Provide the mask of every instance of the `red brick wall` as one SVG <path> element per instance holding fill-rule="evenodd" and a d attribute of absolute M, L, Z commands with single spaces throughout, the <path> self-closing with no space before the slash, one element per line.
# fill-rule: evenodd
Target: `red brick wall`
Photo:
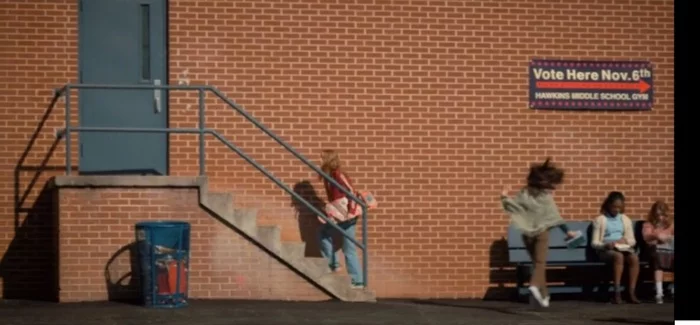
<path fill-rule="evenodd" d="M 67 188 L 59 190 L 60 253 L 60 301 L 74 301 L 118 299 L 131 297 L 138 287 L 131 277 L 132 263 L 137 261 L 134 253 L 128 248 L 134 244 L 134 224 L 141 221 L 177 219 L 191 223 L 191 258 L 189 278 L 190 297 L 197 298 L 269 299 L 274 300 L 325 300 L 330 298 L 286 267 L 200 209 L 198 203 L 199 198 L 197 189 L 80 189 Z"/>
<path fill-rule="evenodd" d="M 77 0 L 40 0 L 34 1 L 0 0 L 0 150 L 2 154 L 0 164 L 0 297 L 56 300 L 55 278 L 47 271 L 55 268 L 51 210 L 52 200 L 50 192 L 43 190 L 44 185 L 51 175 L 64 173 L 64 143 L 56 140 L 56 130 L 63 126 L 64 109 L 63 100 L 51 106 L 52 90 L 67 82 L 76 81 L 77 71 Z M 75 153 L 77 142 L 73 142 Z"/>
<path fill-rule="evenodd" d="M 629 197 L 628 212 L 634 219 L 643 216 L 654 199 L 663 198 L 673 204 L 673 2 L 669 0 L 610 1 L 592 0 L 569 3 L 534 0 L 461 2 L 431 1 L 342 2 L 310 1 L 171 1 L 170 6 L 170 83 L 213 84 L 307 156 L 316 161 L 321 148 L 337 148 L 358 184 L 377 193 L 382 205 L 370 218 L 371 287 L 382 297 L 480 297 L 498 280 L 489 267 L 500 264 L 505 256 L 495 241 L 504 236 L 507 222 L 495 199 L 503 186 L 519 184 L 529 163 L 550 155 L 567 170 L 567 184 L 556 194 L 562 211 L 569 219 L 592 219 L 607 191 L 620 189 Z M 19 236 L 43 229 L 25 221 L 48 174 L 62 172 L 62 143 L 50 154 L 54 130 L 61 125 L 62 104 L 41 124 L 53 87 L 75 78 L 77 50 L 75 1 L 0 1 L 0 148 L 5 154 L 0 163 L 0 230 L 0 248 L 0 253 L 15 242 L 14 220 L 27 225 Z M 614 60 L 650 60 L 654 65 L 656 101 L 652 112 L 559 112 L 537 111 L 527 109 L 527 63 L 531 58 Z M 210 139 L 207 143 L 207 169 L 213 188 L 237 193 L 237 205 L 265 205 L 260 222 L 282 225 L 285 240 L 303 240 L 313 232 L 297 221 L 288 196 L 223 146 Z M 291 186 L 308 178 L 320 190 L 315 174 L 211 95 L 207 98 L 207 124 L 235 143 Z M 197 174 L 196 136 L 173 136 L 171 150 L 172 173 L 180 176 Z M 196 95 L 173 94 L 170 108 L 171 126 L 196 127 Z M 27 263 L 5 257 L 0 264 L 0 274 L 26 269 Z M 36 254 L 43 246 L 21 239 L 12 251 Z M 16 214 L 15 186 L 20 198 L 29 193 Z M 46 171 L 36 171 L 47 156 Z M 38 128 L 36 142 L 29 141 Z M 40 200 L 33 211 L 42 210 Z"/>
<path fill-rule="evenodd" d="M 563 214 L 570 219 L 593 219 L 608 190 L 621 190 L 628 196 L 628 215 L 640 219 L 657 197 L 673 202 L 673 1 L 604 1 L 554 2 L 545 0 L 469 1 L 300 1 L 223 1 L 170 2 L 171 83 L 180 80 L 215 85 L 316 163 L 321 148 L 339 149 L 347 169 L 361 187 L 376 192 L 382 207 L 370 216 L 370 284 L 380 297 L 480 297 L 499 280 L 497 272 L 488 271 L 506 259 L 499 239 L 506 235 L 507 221 L 496 198 L 504 186 L 519 186 L 530 163 L 551 156 L 567 170 L 567 182 L 556 195 Z M 650 60 L 654 65 L 656 101 L 652 112 L 573 112 L 528 110 L 527 64 L 532 58 L 603 60 Z M 265 202 L 264 222 L 282 225 L 285 238 L 293 241 L 301 235 L 293 212 L 286 210 L 290 198 L 223 146 L 208 142 L 208 169 L 213 187 L 238 193 L 238 201 Z M 208 124 L 261 162 L 290 186 L 304 179 L 315 180 L 314 173 L 218 100 L 209 100 Z M 171 142 L 178 154 L 171 159 L 176 174 L 190 175 L 196 172 L 196 137 L 178 136 Z M 196 126 L 196 97 L 175 97 L 171 113 L 174 126 Z M 323 187 L 314 182 L 319 195 Z"/>

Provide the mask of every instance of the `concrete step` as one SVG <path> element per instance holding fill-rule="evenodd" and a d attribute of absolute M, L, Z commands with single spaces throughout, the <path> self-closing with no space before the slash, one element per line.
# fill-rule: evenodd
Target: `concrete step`
<path fill-rule="evenodd" d="M 282 255 L 290 259 L 299 259 L 304 257 L 306 246 L 305 242 L 282 242 Z"/>
<path fill-rule="evenodd" d="M 355 289 L 351 287 L 351 280 L 346 271 L 335 273 L 331 272 L 328 265 L 328 261 L 324 258 L 312 257 L 304 257 L 305 243 L 289 242 L 283 242 L 281 257 L 296 269 L 319 284 L 335 296 L 344 301 L 367 302 L 371 302 L 376 301 L 376 296 L 372 291 L 365 289 Z"/>
<path fill-rule="evenodd" d="M 252 237 L 257 235 L 257 209 L 246 209 L 235 208 L 233 201 L 233 195 L 229 193 L 224 193 L 210 192 L 202 197 L 201 205 L 210 210 L 230 224 L 247 235 Z"/>
<path fill-rule="evenodd" d="M 325 258 L 311 257 L 303 257 L 298 263 L 303 264 L 308 271 L 308 275 L 314 278 L 318 278 L 330 272 L 329 265 L 328 267 L 328 262 Z"/>
<path fill-rule="evenodd" d="M 234 208 L 232 218 L 232 223 L 240 230 L 251 236 L 257 235 L 257 209 L 249 208 Z"/>
<path fill-rule="evenodd" d="M 371 302 L 376 301 L 375 293 L 366 289 L 353 289 L 349 277 L 345 271 L 338 273 L 330 272 L 327 260 L 323 258 L 313 257 L 305 257 L 305 242 L 281 242 L 281 228 L 277 226 L 257 226 L 257 209 L 235 208 L 233 195 L 226 193 L 204 193 L 201 197 L 201 204 L 206 208 L 234 227 L 248 236 L 250 240 L 262 246 L 284 261 L 292 268 L 303 274 L 310 280 L 323 288 L 334 297 L 342 301 Z"/>
<path fill-rule="evenodd" d="M 324 272 L 330 271 L 328 262 L 325 258 L 319 257 L 304 257 L 305 261 L 311 266 L 315 268 L 322 269 L 323 273 Z"/>
<path fill-rule="evenodd" d="M 257 226 L 257 237 L 261 244 L 276 255 L 280 255 L 282 252 L 281 229 L 279 226 Z"/>
<path fill-rule="evenodd" d="M 322 287 L 327 288 L 331 288 L 332 292 L 337 296 L 342 297 L 344 301 L 353 302 L 376 302 L 376 296 L 374 292 L 365 288 L 352 288 L 349 277 L 345 274 L 345 275 L 337 273 L 326 273 L 317 280 Z"/>
<path fill-rule="evenodd" d="M 206 203 L 217 210 L 217 214 L 222 214 L 228 216 L 233 214 L 234 209 L 233 200 L 233 196 L 231 193 L 209 192 L 206 198 L 207 202 Z"/>

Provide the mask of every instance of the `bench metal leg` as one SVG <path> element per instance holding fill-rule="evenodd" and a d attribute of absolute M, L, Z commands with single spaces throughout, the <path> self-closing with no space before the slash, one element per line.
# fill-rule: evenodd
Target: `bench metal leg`
<path fill-rule="evenodd" d="M 519 301 L 521 297 L 520 291 L 524 284 L 524 274 L 523 267 L 520 265 L 516 265 L 516 282 L 515 301 Z"/>
<path fill-rule="evenodd" d="M 527 265 L 516 265 L 516 301 L 525 301 L 528 297 L 528 295 L 522 293 L 524 287 L 526 282 L 529 282 L 530 275 L 532 274 L 532 268 L 535 266 Z"/>

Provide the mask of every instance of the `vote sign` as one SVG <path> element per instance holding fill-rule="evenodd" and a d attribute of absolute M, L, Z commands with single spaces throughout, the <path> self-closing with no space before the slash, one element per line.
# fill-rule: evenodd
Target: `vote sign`
<path fill-rule="evenodd" d="M 548 60 L 532 60 L 529 65 L 529 107 L 536 109 L 582 109 L 605 110 L 648 110 L 652 108 L 654 91 L 653 84 L 652 66 L 650 62 L 586 61 Z"/>

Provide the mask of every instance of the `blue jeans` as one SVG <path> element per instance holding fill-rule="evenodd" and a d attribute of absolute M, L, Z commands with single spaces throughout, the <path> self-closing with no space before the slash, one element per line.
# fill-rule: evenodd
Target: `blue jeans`
<path fill-rule="evenodd" d="M 352 284 L 363 284 L 363 280 L 357 253 L 357 248 L 355 244 L 343 235 L 343 244 L 342 249 L 345 259 L 347 271 L 351 278 Z M 337 257 L 333 250 L 332 234 L 335 229 L 331 226 L 326 224 L 321 227 L 320 234 L 320 246 L 322 256 L 328 260 L 330 269 L 334 270 L 339 267 Z M 354 238 L 356 231 L 356 225 L 357 219 L 354 219 L 335 224 L 346 232 L 346 234 Z"/>

